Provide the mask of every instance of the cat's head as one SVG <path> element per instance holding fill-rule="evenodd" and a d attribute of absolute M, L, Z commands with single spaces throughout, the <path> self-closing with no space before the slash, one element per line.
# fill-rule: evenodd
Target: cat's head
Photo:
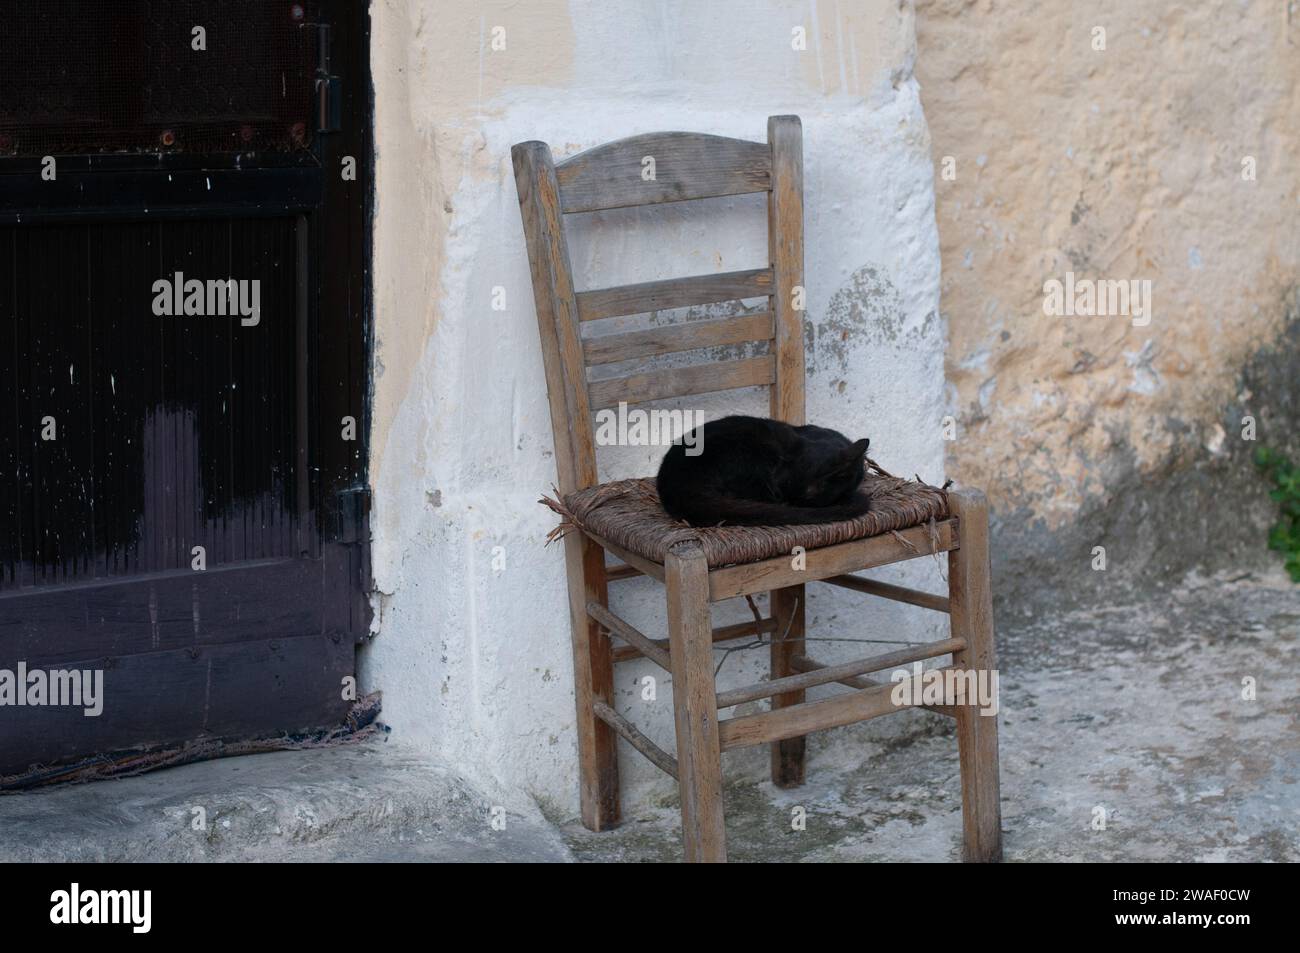
<path fill-rule="evenodd" d="M 811 472 L 805 476 L 803 505 L 819 507 L 841 504 L 850 501 L 864 477 L 865 457 L 870 441 L 864 437 L 818 461 Z"/>

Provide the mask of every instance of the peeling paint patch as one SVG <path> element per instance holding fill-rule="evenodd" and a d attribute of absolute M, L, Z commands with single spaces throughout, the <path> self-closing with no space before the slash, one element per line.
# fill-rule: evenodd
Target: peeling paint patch
<path fill-rule="evenodd" d="M 906 310 L 898 290 L 876 267 L 868 265 L 855 270 L 848 282 L 830 298 L 823 320 L 817 323 L 809 344 L 809 351 L 819 356 L 824 355 L 837 363 L 842 371 L 848 371 L 852 349 L 861 344 L 916 348 L 930 335 L 936 315 L 929 313 L 920 324 L 910 327 L 906 326 Z"/>

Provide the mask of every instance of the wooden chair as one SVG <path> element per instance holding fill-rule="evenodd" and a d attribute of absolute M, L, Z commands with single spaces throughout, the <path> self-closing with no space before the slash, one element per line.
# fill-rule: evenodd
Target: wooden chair
<path fill-rule="evenodd" d="M 616 740 L 621 737 L 679 782 L 686 860 L 726 861 L 720 752 L 744 745 L 770 743 L 772 780 L 782 787 L 803 783 L 806 733 L 892 713 L 891 684 L 871 680 L 866 674 L 949 654 L 959 672 L 995 669 L 986 501 L 977 490 L 948 491 L 897 480 L 882 489 L 895 494 L 880 521 L 818 527 L 800 570 L 787 545 L 810 527 L 691 529 L 661 512 L 650 480 L 598 485 L 592 412 L 607 406 L 745 387 L 768 386 L 771 416 L 795 424 L 804 423 L 804 335 L 793 292 L 803 284 L 802 130 L 798 116 L 770 117 L 766 143 L 679 132 L 640 135 L 610 143 L 555 164 L 545 142 L 517 143 L 512 156 L 534 289 L 555 442 L 561 510 L 573 530 L 564 536 L 572 626 L 582 819 L 589 830 L 606 830 L 620 821 Z M 757 192 L 767 192 L 770 264 L 767 268 L 584 291 L 575 290 L 564 231 L 565 214 Z M 851 663 L 823 665 L 804 654 L 805 583 L 818 581 L 951 614 L 951 638 Z M 970 695 L 934 709 L 955 718 L 961 767 L 965 860 L 994 861 L 1001 859 L 997 718 L 979 714 Z M 653 743 L 613 707 L 613 664 L 644 655 L 671 673 L 677 748 L 676 759 Z M 604 318 L 757 297 L 770 299 L 770 311 L 584 339 L 581 327 Z M 607 583 L 644 574 L 666 585 L 669 639 L 651 639 L 609 610 Z M 751 340 L 769 341 L 767 356 L 648 371 L 589 384 L 587 367 Z M 772 632 L 770 681 L 719 693 L 714 683 L 714 642 Z M 949 591 L 947 598 L 855 576 L 851 572 L 946 551 Z M 712 602 L 770 591 L 770 618 L 714 629 L 709 615 Z M 721 719 L 723 709 L 770 697 L 770 711 Z M 805 690 L 833 682 L 853 690 L 810 703 Z M 642 178 L 644 156 L 655 157 L 655 178 Z M 606 550 L 622 562 L 606 566 Z"/>

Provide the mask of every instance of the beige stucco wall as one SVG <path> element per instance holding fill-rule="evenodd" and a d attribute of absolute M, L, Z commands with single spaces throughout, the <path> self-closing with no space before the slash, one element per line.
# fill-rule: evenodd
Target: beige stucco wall
<path fill-rule="evenodd" d="M 1151 480 L 1232 452 L 1240 437 L 1236 411 L 1257 414 L 1276 442 L 1297 430 L 1242 386 L 1242 366 L 1278 338 L 1300 269 L 1300 18 L 1293 0 L 1093 0 L 919 0 L 917 72 L 932 137 L 943 267 L 942 308 L 950 328 L 947 375 L 957 432 L 949 447 L 951 472 L 987 488 L 1000 513 L 1052 533 L 1102 513 L 1128 490 L 1133 472 Z M 1120 317 L 1049 317 L 1042 311 L 1044 283 L 1071 270 L 1078 278 L 1151 280 L 1153 316 L 1145 327 Z M 945 156 L 955 159 L 955 179 L 941 177 Z M 1097 27 L 1105 30 L 1105 50 L 1094 49 Z"/>

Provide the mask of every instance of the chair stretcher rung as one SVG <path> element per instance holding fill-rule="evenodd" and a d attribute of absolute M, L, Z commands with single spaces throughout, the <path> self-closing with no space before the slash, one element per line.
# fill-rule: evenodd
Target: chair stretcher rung
<path fill-rule="evenodd" d="M 717 697 L 717 707 L 721 709 L 762 698 L 799 691 L 845 678 L 893 668 L 959 651 L 967 645 L 962 637 L 944 640 L 841 664 L 829 665 L 814 671 L 800 673 L 719 693 Z"/>
<path fill-rule="evenodd" d="M 593 713 L 649 760 L 674 779 L 678 779 L 678 767 L 676 759 L 655 744 L 629 721 L 604 702 L 597 700 L 593 702 Z"/>
<path fill-rule="evenodd" d="M 765 618 L 759 622 L 749 621 L 715 628 L 712 632 L 712 642 L 719 642 L 739 638 L 759 635 L 765 633 L 775 631 L 778 622 L 773 618 Z M 642 657 L 642 652 L 632 645 L 615 647 L 612 660 L 616 663 Z M 650 639 L 652 643 L 668 652 L 669 644 L 668 639 Z"/>
<path fill-rule="evenodd" d="M 894 703 L 894 692 L 900 683 L 890 683 L 866 688 L 813 702 L 809 702 L 752 715 L 722 720 L 718 723 L 720 747 L 725 750 L 803 736 L 811 732 L 847 725 L 892 713 L 907 707 L 921 707 L 916 703 L 901 706 Z M 919 698 L 922 691 L 921 675 L 914 675 L 910 698 Z M 924 673 L 945 672 L 947 667 Z"/>
<path fill-rule="evenodd" d="M 612 633 L 636 648 L 643 655 L 649 658 L 665 670 L 671 670 L 669 652 L 657 645 L 655 641 L 642 633 L 598 603 L 590 601 L 586 607 L 587 614 Z"/>
<path fill-rule="evenodd" d="M 950 602 L 948 597 L 853 575 L 847 574 L 826 578 L 820 581 L 836 586 L 892 600 L 906 603 L 946 613 L 950 613 Z"/>
<path fill-rule="evenodd" d="M 606 567 L 606 581 L 616 581 L 631 578 L 636 578 L 645 575 L 639 568 L 625 563 L 621 564 L 617 564 Z"/>
<path fill-rule="evenodd" d="M 827 668 L 825 664 L 803 655 L 794 655 L 789 660 L 789 666 L 797 672 L 808 672 L 821 670 Z M 864 675 L 836 679 L 836 683 L 855 689 L 864 689 L 888 684 Z M 934 705 L 927 704 L 922 706 L 928 710 L 951 717 L 955 717 L 959 706 L 938 704 Z"/>

